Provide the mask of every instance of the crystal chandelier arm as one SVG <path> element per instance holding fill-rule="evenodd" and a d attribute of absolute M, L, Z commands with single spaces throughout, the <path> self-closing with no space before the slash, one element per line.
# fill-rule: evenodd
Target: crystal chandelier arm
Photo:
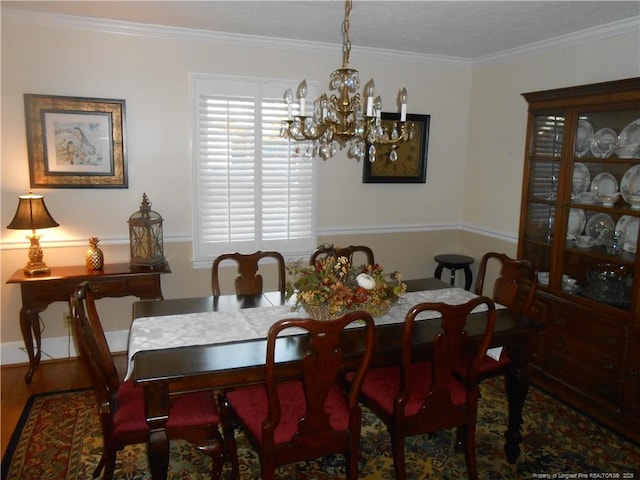
<path fill-rule="evenodd" d="M 332 125 L 335 129 L 339 125 L 337 122 L 326 119 L 323 123 L 316 126 L 313 133 L 308 131 L 305 129 L 307 117 L 295 117 L 301 121 L 300 129 L 294 129 L 293 126 L 294 120 L 282 120 L 282 131 L 281 136 L 298 141 L 306 141 L 319 140 Z"/>
<path fill-rule="evenodd" d="M 363 136 L 367 141 L 367 143 L 377 145 L 396 145 L 413 137 L 413 130 L 414 126 L 413 122 L 395 122 L 392 127 L 391 134 L 381 128 L 376 118 L 372 120 L 368 119 L 365 123 L 366 130 Z"/>

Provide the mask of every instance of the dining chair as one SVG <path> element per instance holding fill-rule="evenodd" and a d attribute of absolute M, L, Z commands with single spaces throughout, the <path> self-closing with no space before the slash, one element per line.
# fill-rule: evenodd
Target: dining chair
<path fill-rule="evenodd" d="M 149 442 L 149 430 L 146 419 L 143 388 L 136 386 L 133 381 L 121 382 L 101 324 L 89 282 L 84 281 L 76 288 L 70 299 L 72 315 L 72 329 L 81 361 L 89 375 L 100 418 L 103 440 L 103 452 L 98 465 L 92 475 L 96 479 L 104 469 L 103 479 L 109 480 L 113 478 L 117 451 L 121 450 L 128 445 Z M 167 434 L 170 440 L 177 439 L 187 440 L 212 459 L 211 479 L 220 478 L 225 456 L 224 443 L 219 431 L 220 417 L 214 395 L 210 390 L 182 395 L 173 399 L 167 423 Z M 231 449 L 235 447 L 235 443 L 230 442 Z M 235 454 L 235 449 L 228 452 Z"/>
<path fill-rule="evenodd" d="M 538 285 L 537 270 L 530 260 L 512 258 L 503 253 L 489 252 L 483 256 L 480 264 L 476 281 L 475 290 L 476 295 L 487 295 L 496 303 L 500 304 L 519 314 L 533 316 L 532 308 Z M 512 363 L 509 353 L 503 350 L 498 361 L 486 355 L 480 367 L 479 380 L 504 374 Z M 493 288 L 485 283 L 487 272 L 493 270 L 497 270 L 497 276 L 493 284 Z"/>
<path fill-rule="evenodd" d="M 475 436 L 479 390 L 477 378 L 480 363 L 488 348 L 495 324 L 495 305 L 489 297 L 477 297 L 464 304 L 424 303 L 413 306 L 406 316 L 403 333 L 401 360 L 400 364 L 370 369 L 366 374 L 362 387 L 361 399 L 385 424 L 390 435 L 396 479 L 403 480 L 407 478 L 404 449 L 405 438 L 456 427 L 463 437 L 465 457 L 469 478 L 478 479 L 475 450 Z M 469 349 L 466 327 L 468 315 L 475 309 L 483 306 L 487 309 L 484 331 L 479 344 L 473 351 L 473 358 L 462 382 L 454 373 L 456 367 Z M 427 361 L 413 356 L 421 354 L 414 345 L 414 326 L 419 315 L 421 322 L 440 322 L 441 329 L 434 338 L 432 353 Z M 347 374 L 347 381 L 351 379 L 353 375 Z M 424 312 L 431 312 L 426 319 Z M 438 316 L 434 319 L 433 312 Z"/>
<path fill-rule="evenodd" d="M 271 326 L 267 338 L 266 367 L 266 384 L 237 389 L 227 393 L 221 409 L 228 409 L 231 415 L 222 415 L 225 419 L 233 417 L 242 428 L 259 455 L 263 480 L 275 479 L 275 469 L 279 466 L 339 453 L 344 453 L 347 461 L 347 479 L 357 480 L 362 410 L 357 401 L 365 371 L 370 362 L 374 345 L 374 323 L 371 315 L 361 310 L 347 314 L 335 320 L 323 321 L 306 318 L 282 319 Z M 310 335 L 303 351 L 297 352 L 303 360 L 299 378 L 278 381 L 275 374 L 275 360 L 278 356 L 277 350 L 286 349 L 286 338 L 278 337 L 283 331 L 291 328 L 302 329 Z M 355 322 L 364 324 L 358 331 L 362 334 L 362 338 L 363 352 L 349 389 L 345 394 L 340 369 L 342 362 L 341 338 L 345 327 Z"/>
<path fill-rule="evenodd" d="M 211 276 L 211 280 L 213 296 L 221 296 L 219 274 L 219 270 L 221 262 L 236 262 L 238 275 L 235 280 L 235 290 L 237 295 L 260 295 L 263 291 L 263 276 L 258 272 L 260 262 L 264 259 L 270 258 L 276 261 L 277 273 L 278 277 L 277 282 L 278 289 L 284 296 L 286 287 L 285 264 L 284 256 L 276 251 L 258 251 L 251 254 L 229 253 L 218 256 L 213 262 Z"/>
<path fill-rule="evenodd" d="M 363 254 L 366 259 L 366 264 L 373 265 L 374 263 L 374 254 L 372 249 L 366 246 L 358 245 L 352 245 L 345 247 L 337 247 L 327 244 L 323 244 L 316 249 L 312 254 L 310 258 L 310 265 L 315 265 L 316 260 L 328 256 L 344 256 L 348 258 L 349 262 L 353 264 L 353 260 L 354 254 Z"/>

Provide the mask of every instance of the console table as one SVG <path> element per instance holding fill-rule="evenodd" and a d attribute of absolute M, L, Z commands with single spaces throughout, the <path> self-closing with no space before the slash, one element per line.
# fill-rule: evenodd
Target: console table
<path fill-rule="evenodd" d="M 69 298 L 78 284 L 86 280 L 90 281 L 96 298 L 134 296 L 144 299 L 158 300 L 163 299 L 161 288 L 160 274 L 171 273 L 168 263 L 153 269 L 132 267 L 127 263 L 121 264 L 105 264 L 102 270 L 92 271 L 83 266 L 72 266 L 52 267 L 48 275 L 26 275 L 22 269 L 16 271 L 6 283 L 19 283 L 21 288 L 22 302 L 20 313 L 20 327 L 29 359 L 30 367 L 25 377 L 25 382 L 30 383 L 35 369 L 40 363 L 41 353 L 40 313 L 52 303 L 59 301 L 69 302 Z"/>

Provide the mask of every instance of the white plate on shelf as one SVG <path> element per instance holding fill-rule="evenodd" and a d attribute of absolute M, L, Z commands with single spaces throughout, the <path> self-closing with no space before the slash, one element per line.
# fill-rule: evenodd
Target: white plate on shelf
<path fill-rule="evenodd" d="M 609 128 L 602 128 L 593 135 L 591 141 L 591 151 L 594 156 L 600 158 L 607 158 L 613 153 L 617 140 L 617 135 L 615 131 Z"/>
<path fill-rule="evenodd" d="M 615 224 L 611 216 L 603 213 L 599 213 L 594 215 L 587 221 L 585 231 L 586 234 L 591 236 L 595 239 L 598 240 L 601 234 L 606 233 L 613 236 L 614 228 Z M 597 244 L 603 244 L 600 240 Z"/>
<path fill-rule="evenodd" d="M 595 177 L 591 183 L 590 191 L 595 195 L 598 199 L 601 195 L 610 196 L 614 194 L 618 191 L 618 183 L 616 179 L 612 174 L 605 172 L 599 174 Z"/>
<path fill-rule="evenodd" d="M 584 210 L 580 209 L 575 209 L 571 208 L 569 214 L 567 229 L 567 239 L 572 240 L 578 235 L 581 234 L 585 226 L 586 217 Z"/>
<path fill-rule="evenodd" d="M 635 253 L 640 227 L 640 218 L 625 215 L 620 218 L 616 224 L 615 230 L 619 232 L 623 235 L 623 243 L 624 241 L 623 249 L 628 252 Z"/>
<path fill-rule="evenodd" d="M 621 193 L 624 199 L 627 203 L 631 204 L 630 200 L 630 196 L 634 194 L 638 194 L 640 191 L 640 164 L 632 167 L 627 170 L 623 176 L 620 183 L 620 187 Z"/>
<path fill-rule="evenodd" d="M 597 199 L 593 193 L 589 191 L 587 191 L 575 196 L 575 200 L 579 203 L 586 204 L 593 204 L 597 202 Z"/>
<path fill-rule="evenodd" d="M 578 122 L 578 126 L 576 134 L 575 147 L 575 155 L 578 157 L 582 157 L 586 155 L 590 150 L 591 146 L 591 140 L 594 132 L 591 124 L 587 120 L 580 119 Z"/>
<path fill-rule="evenodd" d="M 615 152 L 620 158 L 633 158 L 640 155 L 640 118 L 629 123 L 621 132 L 618 136 Z"/>
<path fill-rule="evenodd" d="M 574 165 L 572 181 L 572 192 L 574 195 L 578 195 L 584 192 L 586 192 L 590 184 L 591 179 L 590 176 L 590 172 L 588 168 L 585 164 L 577 161 Z"/>

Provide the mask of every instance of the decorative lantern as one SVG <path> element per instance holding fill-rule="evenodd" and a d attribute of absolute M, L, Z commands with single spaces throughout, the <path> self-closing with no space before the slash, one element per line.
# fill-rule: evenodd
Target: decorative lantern
<path fill-rule="evenodd" d="M 156 268 L 165 264 L 165 260 L 163 252 L 163 218 L 156 212 L 151 210 L 151 205 L 145 192 L 139 210 L 131 215 L 128 221 L 129 226 L 130 246 L 130 252 L 131 256 L 130 263 L 131 267 L 143 267 Z"/>

